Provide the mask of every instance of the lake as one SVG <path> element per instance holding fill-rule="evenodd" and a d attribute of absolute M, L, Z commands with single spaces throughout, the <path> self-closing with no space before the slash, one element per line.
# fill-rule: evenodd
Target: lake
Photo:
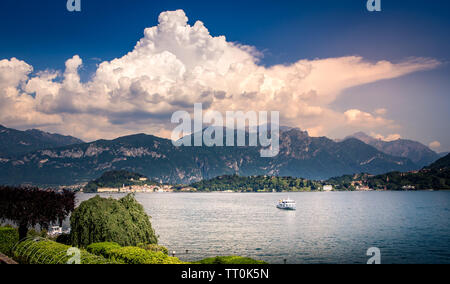
<path fill-rule="evenodd" d="M 450 192 L 440 191 L 428 192 L 373 192 L 283 193 L 168 193 L 136 194 L 137 199 L 152 218 L 151 222 L 158 235 L 161 244 L 176 252 L 176 256 L 183 260 L 188 261 L 220 255 L 240 255 L 263 260 L 275 264 L 287 262 L 291 264 L 340 263 L 366 263 L 369 258 L 366 253 L 369 248 L 376 247 L 381 249 L 381 263 L 450 263 Z M 297 211 L 283 211 L 276 208 L 277 201 L 288 197 L 297 201 Z M 77 194 L 77 202 L 96 196 L 91 194 Z M 102 194 L 103 198 L 110 196 L 117 198 L 124 196 L 119 194 Z"/>

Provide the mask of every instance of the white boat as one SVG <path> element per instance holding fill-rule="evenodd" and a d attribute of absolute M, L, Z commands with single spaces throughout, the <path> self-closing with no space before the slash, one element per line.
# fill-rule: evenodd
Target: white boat
<path fill-rule="evenodd" d="M 290 199 L 285 199 L 287 200 L 280 200 L 277 206 L 278 209 L 287 210 L 296 210 L 296 203 L 295 201 Z"/>

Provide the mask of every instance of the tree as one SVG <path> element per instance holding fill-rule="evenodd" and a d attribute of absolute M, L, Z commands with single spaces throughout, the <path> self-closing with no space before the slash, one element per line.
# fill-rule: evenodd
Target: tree
<path fill-rule="evenodd" d="M 106 242 L 115 242 L 123 246 L 135 246 L 141 243 L 148 244 L 157 244 L 157 237 L 151 225 L 150 218 L 145 212 L 144 208 L 135 199 L 133 195 L 128 195 L 119 200 L 110 198 L 106 199 L 98 196 L 83 202 L 80 205 L 73 213 L 70 220 L 71 226 L 71 238 L 73 246 L 85 247 L 93 243 Z"/>
<path fill-rule="evenodd" d="M 29 228 L 38 225 L 47 230 L 50 225 L 58 222 L 61 227 L 63 220 L 75 209 L 75 193 L 67 190 L 58 191 L 52 190 L 44 190 L 37 188 L 0 186 L 0 219 L 4 221 L 13 221 L 18 227 L 20 240 L 25 239 Z"/>

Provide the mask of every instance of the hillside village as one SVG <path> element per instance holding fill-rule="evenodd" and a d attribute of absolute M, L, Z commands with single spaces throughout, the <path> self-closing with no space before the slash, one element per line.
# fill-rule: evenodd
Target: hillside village
<path fill-rule="evenodd" d="M 173 192 L 173 187 L 169 185 L 151 185 L 145 184 L 143 185 L 131 185 L 127 186 L 123 185 L 122 187 L 106 187 L 98 188 L 97 191 L 99 193 L 143 193 L 164 192 Z M 143 178 L 139 180 L 141 182 L 146 181 L 148 180 Z"/>
<path fill-rule="evenodd" d="M 161 192 L 186 191 L 195 191 L 195 189 L 188 187 L 176 187 L 172 185 L 164 184 L 154 181 L 140 174 L 123 170 L 115 171 L 106 172 L 99 178 L 90 182 L 79 191 L 89 193 L 146 193 Z"/>

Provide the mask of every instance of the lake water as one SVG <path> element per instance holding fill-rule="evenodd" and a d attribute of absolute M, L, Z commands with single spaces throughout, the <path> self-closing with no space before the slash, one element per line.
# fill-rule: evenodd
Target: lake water
<path fill-rule="evenodd" d="M 241 255 L 263 260 L 274 264 L 283 263 L 285 259 L 291 264 L 312 263 L 366 263 L 369 258 L 366 253 L 371 246 L 381 249 L 381 263 L 450 263 L 450 192 L 331 192 L 329 193 L 292 193 L 288 194 L 270 193 L 169 193 L 137 194 L 136 198 L 145 208 L 148 214 L 152 216 L 152 224 L 160 238 L 160 243 L 176 253 L 183 260 L 196 260 L 206 257 L 221 255 Z M 276 208 L 277 201 L 288 197 L 297 201 L 297 211 L 283 211 Z M 78 202 L 96 196 L 88 194 L 77 194 Z M 112 194 L 102 194 L 103 197 L 111 196 L 117 198 L 124 195 Z"/>

